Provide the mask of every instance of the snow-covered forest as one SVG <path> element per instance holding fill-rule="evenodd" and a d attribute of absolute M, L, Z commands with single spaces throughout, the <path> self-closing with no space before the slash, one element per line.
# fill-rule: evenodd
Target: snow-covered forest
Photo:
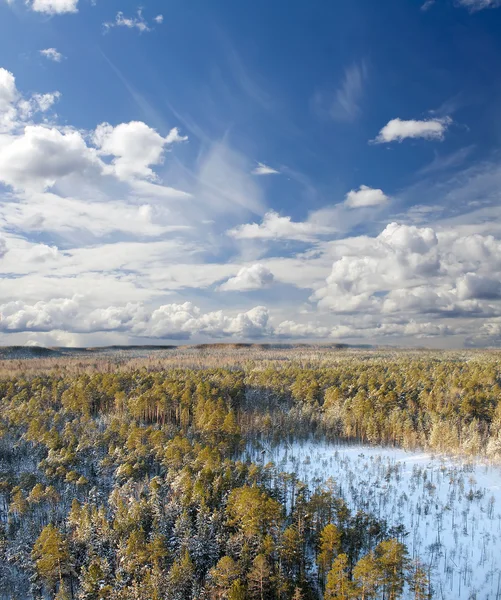
<path fill-rule="evenodd" d="M 313 489 L 328 483 L 338 496 L 342 497 L 353 511 L 368 511 L 395 528 L 404 525 L 399 539 L 407 545 L 410 556 L 421 559 L 435 596 L 447 600 L 476 598 L 495 599 L 501 596 L 501 467 L 482 462 L 387 448 L 311 440 L 304 442 L 283 443 L 265 450 L 265 454 L 253 444 L 248 447 L 249 459 L 275 464 L 280 471 L 294 474 Z"/>
<path fill-rule="evenodd" d="M 131 355 L 124 352 L 44 359 L 0 361 L 0 598 L 5 599 L 81 599 L 264 600 L 442 598 L 500 599 L 501 474 L 497 465 L 501 454 L 500 354 L 495 352 L 434 353 L 304 348 L 213 348 L 201 347 Z"/>

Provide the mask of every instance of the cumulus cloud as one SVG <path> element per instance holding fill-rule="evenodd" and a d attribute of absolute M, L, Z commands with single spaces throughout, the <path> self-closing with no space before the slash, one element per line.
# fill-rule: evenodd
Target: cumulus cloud
<path fill-rule="evenodd" d="M 27 99 L 22 97 L 17 89 L 14 75 L 5 69 L 0 67 L 0 147 L 9 140 L 1 135 L 9 133 L 23 126 L 23 122 L 31 118 L 36 112 L 47 112 L 62 95 L 58 91 L 42 94 L 36 93 Z"/>
<path fill-rule="evenodd" d="M 54 185 L 55 181 L 73 174 L 83 174 L 91 172 L 99 172 L 102 168 L 102 164 L 97 155 L 96 151 L 87 146 L 81 134 L 76 131 L 60 131 L 54 128 L 37 125 L 26 126 L 22 135 L 10 137 L 0 145 L 0 181 L 16 189 L 45 189 Z"/>
<path fill-rule="evenodd" d="M 401 142 L 405 139 L 411 138 L 412 139 L 420 138 L 428 140 L 442 140 L 447 129 L 453 121 L 448 117 L 441 119 L 415 120 L 403 120 L 399 118 L 390 120 L 380 131 L 373 143 L 379 144 L 392 142 L 396 141 Z"/>
<path fill-rule="evenodd" d="M 58 332 L 66 332 L 66 335 L 106 333 L 123 333 L 133 337 L 170 340 L 189 340 L 193 338 L 232 338 L 252 340 L 266 337 L 281 339 L 315 339 L 326 338 L 332 335 L 330 328 L 312 323 L 297 323 L 292 320 L 281 321 L 276 327 L 271 323 L 269 311 L 265 306 L 256 306 L 247 311 L 231 314 L 220 311 L 204 312 L 191 302 L 165 304 L 153 309 L 146 308 L 143 304 L 131 302 L 124 305 L 101 308 L 88 307 L 84 295 L 76 295 L 70 298 L 55 298 L 48 301 L 40 301 L 32 304 L 16 301 L 0 305 L 3 318 L 0 322 L 0 332 L 7 333 L 26 332 L 30 335 L 37 334 L 47 334 L 54 335 Z"/>
<path fill-rule="evenodd" d="M 66 329 L 71 322 L 78 314 L 79 305 L 77 298 L 66 299 L 54 299 L 49 302 L 38 302 L 32 305 L 29 305 L 21 301 L 12 302 L 2 305 L 0 309 L 3 317 L 0 323 L 0 330 L 5 332 L 20 331 L 50 331 L 54 329 Z"/>
<path fill-rule="evenodd" d="M 33 11 L 52 15 L 68 13 L 76 13 L 78 10 L 78 0 L 32 0 L 31 2 L 28 0 L 27 4 Z"/>
<path fill-rule="evenodd" d="M 141 304 L 129 303 L 124 306 L 112 306 L 105 308 L 87 309 L 82 296 L 75 296 L 71 298 L 56 298 L 49 301 L 41 301 L 30 305 L 20 301 L 11 302 L 0 306 L 3 318 L 0 324 L 0 332 L 50 332 L 56 330 L 64 330 L 76 333 L 86 333 L 116 331 L 126 332 L 135 336 L 162 339 L 189 339 L 194 335 L 204 335 L 211 338 L 234 337 L 249 339 L 262 337 L 271 334 L 273 330 L 269 325 L 269 312 L 265 307 L 259 306 L 232 316 L 219 311 L 203 313 L 198 307 L 189 302 L 163 305 L 153 310 L 148 310 Z"/>
<path fill-rule="evenodd" d="M 407 321 L 430 314 L 436 317 L 487 317 L 501 312 L 501 306 L 494 301 L 500 300 L 501 262 L 501 243 L 491 236 L 465 235 L 455 230 L 442 230 L 391 223 L 376 238 L 362 237 L 345 240 L 339 246 L 339 257 L 335 260 L 325 286 L 317 290 L 312 297 L 324 309 L 337 313 L 352 313 L 359 311 L 386 320 L 395 316 Z"/>
<path fill-rule="evenodd" d="M 32 118 L 35 113 L 39 112 L 44 113 L 50 110 L 61 97 L 60 91 L 43 94 L 35 94 L 29 99 L 20 101 L 17 106 L 18 116 L 24 120 Z"/>
<path fill-rule="evenodd" d="M 63 55 L 54 48 L 48 48 L 39 51 L 41 55 L 50 60 L 54 62 L 60 62 L 64 59 Z"/>
<path fill-rule="evenodd" d="M 16 86 L 14 75 L 10 72 L 3 68 L 0 68 L 0 133 L 9 131 L 14 127 L 16 115 L 15 103 L 19 96 Z"/>
<path fill-rule="evenodd" d="M 154 21 L 158 24 L 162 24 L 164 20 L 164 18 L 162 14 L 158 14 L 154 19 Z"/>
<path fill-rule="evenodd" d="M 240 225 L 228 231 L 228 235 L 239 240 L 246 239 L 283 240 L 293 240 L 305 242 L 313 241 L 319 236 L 331 234 L 336 231 L 334 227 L 327 225 L 323 225 L 315 220 L 314 217 L 307 221 L 303 222 L 295 222 L 288 216 L 283 217 L 274 211 L 269 211 L 265 215 L 261 224 L 256 223 Z"/>
<path fill-rule="evenodd" d="M 96 128 L 93 136 L 93 140 L 101 155 L 114 157 L 112 162 L 116 175 L 122 179 L 127 179 L 137 177 L 154 180 L 156 176 L 151 167 L 162 163 L 165 147 L 175 143 L 186 141 L 186 137 L 180 136 L 177 128 L 172 129 L 166 137 L 162 137 L 159 133 L 142 122 L 134 121 L 127 123 L 122 123 L 115 127 L 107 123 L 103 123 Z"/>
<path fill-rule="evenodd" d="M 43 243 L 34 245 L 25 255 L 25 260 L 34 262 L 35 263 L 43 263 L 47 261 L 52 261 L 58 259 L 60 255 L 57 246 L 50 246 Z"/>
<path fill-rule="evenodd" d="M 240 269 L 236 276 L 230 278 L 218 288 L 221 291 L 249 291 L 262 289 L 271 285 L 274 280 L 274 275 L 268 268 L 261 264 L 254 264 L 254 265 Z"/>
<path fill-rule="evenodd" d="M 147 335 L 157 338 L 178 339 L 189 339 L 192 335 L 199 334 L 217 338 L 232 336 L 249 339 L 262 337 L 272 332 L 268 327 L 269 313 L 265 307 L 258 306 L 244 313 L 239 313 L 233 317 L 227 316 L 221 311 L 202 313 L 199 308 L 188 302 L 182 304 L 173 304 L 161 306 L 152 313 L 145 331 Z"/>
<path fill-rule="evenodd" d="M 17 97 L 18 93 L 16 88 L 15 79 L 14 75 L 10 72 L 3 68 L 0 68 L 0 111 L 6 111 L 13 104 Z"/>
<path fill-rule="evenodd" d="M 358 190 L 352 190 L 346 195 L 345 205 L 350 208 L 354 208 L 371 207 L 383 205 L 387 203 L 389 199 L 381 189 L 376 189 L 363 185 L 362 184 Z"/>
<path fill-rule="evenodd" d="M 276 170 L 271 167 L 268 166 L 263 163 L 258 162 L 256 167 L 252 170 L 252 174 L 255 175 L 262 175 L 279 174 L 279 171 Z"/>

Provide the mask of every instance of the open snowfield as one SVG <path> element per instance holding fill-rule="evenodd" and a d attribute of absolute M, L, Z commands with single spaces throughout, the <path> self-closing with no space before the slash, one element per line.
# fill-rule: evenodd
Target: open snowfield
<path fill-rule="evenodd" d="M 445 600 L 499 600 L 501 596 L 501 467 L 388 448 L 310 441 L 301 443 L 283 444 L 273 448 L 267 448 L 262 460 L 274 462 L 279 470 L 294 473 L 313 488 L 332 477 L 338 490 L 352 510 L 363 509 L 387 520 L 390 526 L 403 524 L 408 533 L 404 540 L 412 557 L 419 556 L 427 566 L 434 590 L 434 598 Z"/>

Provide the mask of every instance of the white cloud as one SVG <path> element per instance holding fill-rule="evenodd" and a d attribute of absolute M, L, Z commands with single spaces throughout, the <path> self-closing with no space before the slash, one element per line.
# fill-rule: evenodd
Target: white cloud
<path fill-rule="evenodd" d="M 165 143 L 169 145 L 170 144 L 178 143 L 187 141 L 188 140 L 188 136 L 181 136 L 177 127 L 173 127 L 169 132 L 165 139 Z"/>
<path fill-rule="evenodd" d="M 386 321 L 397 316 L 402 321 L 418 320 L 424 315 L 432 314 L 438 317 L 485 317 L 501 313 L 501 285 L 501 243 L 491 236 L 465 235 L 453 229 L 436 231 L 430 227 L 420 228 L 413 226 L 390 223 L 376 238 L 358 237 L 334 244 L 333 250 L 338 254 L 325 285 L 314 293 L 312 299 L 317 301 L 320 308 L 342 314 L 360 311 Z"/>
<path fill-rule="evenodd" d="M 249 267 L 244 267 L 238 271 L 237 275 L 230 278 L 218 288 L 221 291 L 244 291 L 259 290 L 269 286 L 274 282 L 274 275 L 268 268 L 261 264 L 255 264 Z"/>
<path fill-rule="evenodd" d="M 47 302 L 38 302 L 33 305 L 28 305 L 21 301 L 8 303 L 1 306 L 2 320 L 0 323 L 0 330 L 8 332 L 11 331 L 50 331 L 56 329 L 70 329 L 69 325 L 78 314 L 79 305 L 77 299 L 62 299 L 58 298 Z"/>
<path fill-rule="evenodd" d="M 12 73 L 3 68 L 0 68 L 0 134 L 10 132 L 22 125 L 22 121 L 31 118 L 35 112 L 47 112 L 61 96 L 60 92 L 55 92 L 43 94 L 34 93 L 29 99 L 24 99 L 18 91 L 16 87 L 15 78 Z M 0 138 L 0 148 L 5 139 Z"/>
<path fill-rule="evenodd" d="M 15 101 L 18 95 L 15 82 L 15 78 L 13 74 L 5 69 L 0 67 L 0 111 L 4 111 L 8 110 Z"/>
<path fill-rule="evenodd" d="M 71 298 L 56 298 L 49 301 L 41 301 L 30 305 L 17 300 L 0 306 L 0 310 L 3 316 L 0 326 L 0 332 L 51 332 L 55 330 L 63 330 L 80 333 L 115 331 L 124 331 L 136 336 L 163 339 L 189 339 L 194 335 L 204 335 L 211 338 L 217 338 L 230 336 L 247 339 L 258 338 L 272 333 L 273 329 L 269 325 L 269 313 L 265 307 L 259 306 L 233 316 L 225 314 L 221 311 L 204 313 L 190 302 L 163 305 L 149 312 L 140 304 L 129 303 L 124 306 L 110 306 L 106 308 L 88 309 L 82 296 L 75 296 Z"/>
<path fill-rule="evenodd" d="M 252 174 L 255 175 L 262 175 L 279 174 L 279 171 L 276 170 L 268 166 L 263 163 L 258 162 L 256 167 L 252 170 Z"/>
<path fill-rule="evenodd" d="M 501 298 L 501 282 L 499 279 L 487 276 L 482 276 L 475 273 L 468 273 L 458 278 L 456 285 L 457 295 L 460 300 L 482 299 L 483 300 L 495 300 Z"/>
<path fill-rule="evenodd" d="M 10 72 L 3 68 L 0 68 L 0 133 L 10 131 L 14 126 L 16 115 L 16 110 L 14 105 L 19 96 L 16 86 L 14 75 Z"/>
<path fill-rule="evenodd" d="M 32 100 L 35 104 L 38 111 L 42 112 L 46 112 L 59 100 L 61 96 L 60 92 L 56 91 L 57 92 L 42 94 L 35 94 L 32 96 Z"/>
<path fill-rule="evenodd" d="M 297 323 L 291 320 L 287 320 L 280 323 L 275 329 L 274 333 L 276 337 L 287 339 L 302 339 L 300 338 L 316 340 L 325 338 L 331 335 L 330 329 L 324 326 L 320 326 L 310 323 L 302 324 L 304 323 Z"/>
<path fill-rule="evenodd" d="M 166 137 L 162 137 L 159 133 L 142 122 L 134 121 L 128 123 L 122 123 L 115 127 L 107 123 L 100 124 L 94 132 L 93 140 L 101 155 L 114 157 L 113 162 L 114 171 L 119 178 L 126 179 L 138 177 L 155 180 L 156 176 L 151 167 L 162 163 L 165 146 L 175 143 L 184 141 L 188 138 L 180 136 L 177 128 L 172 129 Z"/>
<path fill-rule="evenodd" d="M 46 244 L 41 243 L 33 246 L 27 253 L 24 258 L 28 261 L 36 263 L 43 263 L 47 261 L 53 261 L 58 259 L 60 255 L 57 246 L 50 246 Z"/>
<path fill-rule="evenodd" d="M 55 128 L 34 125 L 26 126 L 22 135 L 9 137 L 0 144 L 0 181 L 17 189 L 44 189 L 52 186 L 57 180 L 76 173 L 83 174 L 93 171 L 98 172 L 102 169 L 102 165 L 95 151 L 87 146 L 83 138 L 79 132 L 71 131 L 62 132 Z"/>
<path fill-rule="evenodd" d="M 54 62 L 60 62 L 64 59 L 63 55 L 54 48 L 49 48 L 41 50 L 40 49 L 40 54 L 49 60 L 53 61 Z"/>
<path fill-rule="evenodd" d="M 78 11 L 78 0 L 34 0 L 30 3 L 28 0 L 28 4 L 33 11 L 51 15 L 69 13 L 74 13 Z"/>
<path fill-rule="evenodd" d="M 92 133 L 58 125 L 56 114 L 48 113 L 60 96 L 57 92 L 22 97 L 11 72 L 0 70 L 0 180 L 10 188 L 0 191 L 0 255 L 5 276 L 2 281 L 3 343 L 65 339 L 98 343 L 127 343 L 131 340 L 237 338 L 307 339 L 350 338 L 436 339 L 464 337 L 478 332 L 492 340 L 501 312 L 501 227 L 499 223 L 499 165 L 462 171 L 449 183 L 425 187 L 398 196 L 404 205 L 420 204 L 397 218 L 436 222 L 437 204 L 443 216 L 453 204 L 458 216 L 431 227 L 392 223 L 376 236 L 340 237 L 345 231 L 366 230 L 372 206 L 382 206 L 388 199 L 382 190 L 363 186 L 348 193 L 344 202 L 311 212 L 298 221 L 269 209 L 259 179 L 251 175 L 254 165 L 225 140 L 206 145 L 191 163 L 163 159 L 175 143 L 187 140 L 176 127 L 165 135 L 143 123 L 102 124 Z M 269 295 L 273 306 L 247 306 L 242 295 L 233 309 L 216 310 L 225 290 L 252 291 L 259 305 Z M 291 287 L 291 295 L 267 294 L 262 290 L 276 281 Z M 306 244 L 300 253 L 294 241 Z M 280 247 L 265 240 L 284 242 Z M 203 305 L 190 302 L 196 296 Z M 239 256 L 235 265 L 229 255 Z"/>
<path fill-rule="evenodd" d="M 28 100 L 22 100 L 17 103 L 18 116 L 24 120 L 29 119 L 37 112 L 41 112 L 43 113 L 49 111 L 53 106 L 61 97 L 61 93 L 57 91 L 52 93 L 40 94 L 35 94 Z"/>
<path fill-rule="evenodd" d="M 106 236 L 114 232 L 147 237 L 154 237 L 167 233 L 186 231 L 186 226 L 171 224 L 169 210 L 156 207 L 154 211 L 150 205 L 137 205 L 118 200 L 90 201 L 69 197 L 62 197 L 54 193 L 46 193 L 35 192 L 32 187 L 28 199 L 0 207 L 0 218 L 3 217 L 14 227 L 25 233 L 42 231 L 71 238 L 78 233 L 78 237 L 85 239 L 90 236 L 96 238 Z M 41 184 L 31 176 L 28 183 L 32 186 Z"/>
<path fill-rule="evenodd" d="M 358 190 L 352 190 L 346 195 L 345 205 L 351 208 L 356 208 L 380 206 L 387 203 L 389 199 L 381 189 L 376 189 L 363 185 L 362 184 Z"/>
<path fill-rule="evenodd" d="M 383 127 L 374 141 L 374 143 L 387 143 L 396 141 L 401 142 L 405 139 L 409 138 L 413 139 L 420 138 L 430 140 L 442 140 L 448 127 L 453 121 L 447 117 L 442 119 L 416 120 L 401 120 L 400 118 L 392 119 Z"/>
<path fill-rule="evenodd" d="M 138 9 L 136 17 L 126 17 L 122 11 L 119 11 L 116 16 L 114 21 L 102 23 L 106 32 L 115 27 L 125 27 L 131 29 L 136 29 L 141 33 L 152 31 L 151 27 L 144 18 L 142 13 L 142 9 Z M 163 15 L 157 15 L 154 19 L 154 23 L 163 24 Z"/>
<path fill-rule="evenodd" d="M 204 334 L 210 337 L 217 337 L 236 336 L 242 338 L 259 338 L 269 333 L 268 326 L 269 315 L 267 309 L 263 307 L 256 307 L 244 313 L 239 313 L 234 317 L 230 317 L 219 311 L 203 314 L 198 307 L 194 306 L 190 301 L 183 304 L 173 304 L 161 306 L 152 313 L 142 334 L 150 337 L 172 339 L 188 339 L 195 334 Z"/>
<path fill-rule="evenodd" d="M 254 223 L 241 225 L 228 231 L 228 235 L 236 239 L 260 239 L 277 240 L 284 239 L 295 240 L 304 242 L 313 241 L 319 236 L 332 234 L 337 230 L 333 227 L 328 225 L 323 225 L 314 219 L 314 213 L 310 220 L 303 222 L 296 222 L 292 221 L 291 217 L 283 217 L 273 211 L 269 211 L 265 215 L 261 224 Z"/>

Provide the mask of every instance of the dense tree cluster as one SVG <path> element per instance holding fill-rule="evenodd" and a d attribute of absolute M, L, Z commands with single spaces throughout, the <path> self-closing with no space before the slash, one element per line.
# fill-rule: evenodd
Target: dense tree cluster
<path fill-rule="evenodd" d="M 254 361 L 233 368 L 118 368 L 104 372 L 77 373 L 59 372 L 5 375 L 0 382 L 0 598 L 28 598 L 145 600 L 360 599 L 397 600 L 405 592 L 417 600 L 431 597 L 426 570 L 408 555 L 402 528 L 392 528 L 369 512 L 352 512 L 330 482 L 307 487 L 292 474 L 282 473 L 271 464 L 245 462 L 245 448 L 259 439 L 283 439 L 295 431 L 305 435 L 314 432 L 380 442 L 429 445 L 442 449 L 480 451 L 496 446 L 494 432 L 500 421 L 498 363 L 398 359 L 392 362 L 374 357 L 332 365 L 307 365 L 292 361 L 263 367 Z"/>
<path fill-rule="evenodd" d="M 421 447 L 436 451 L 469 455 L 484 455 L 496 459 L 501 458 L 501 357 L 496 353 L 475 354 L 466 360 L 439 358 L 440 355 L 410 356 L 403 355 L 391 360 L 371 355 L 364 360 L 355 358 L 324 366 L 313 365 L 299 366 L 293 363 L 281 368 L 272 365 L 267 368 L 249 372 L 246 381 L 247 389 L 254 393 L 247 412 L 249 425 L 259 423 L 258 432 L 272 432 L 282 437 L 289 434 L 309 436 L 313 430 L 333 437 L 349 438 L 363 442 L 394 445 L 410 448 Z M 259 410 L 253 409 L 253 403 L 259 403 Z"/>

